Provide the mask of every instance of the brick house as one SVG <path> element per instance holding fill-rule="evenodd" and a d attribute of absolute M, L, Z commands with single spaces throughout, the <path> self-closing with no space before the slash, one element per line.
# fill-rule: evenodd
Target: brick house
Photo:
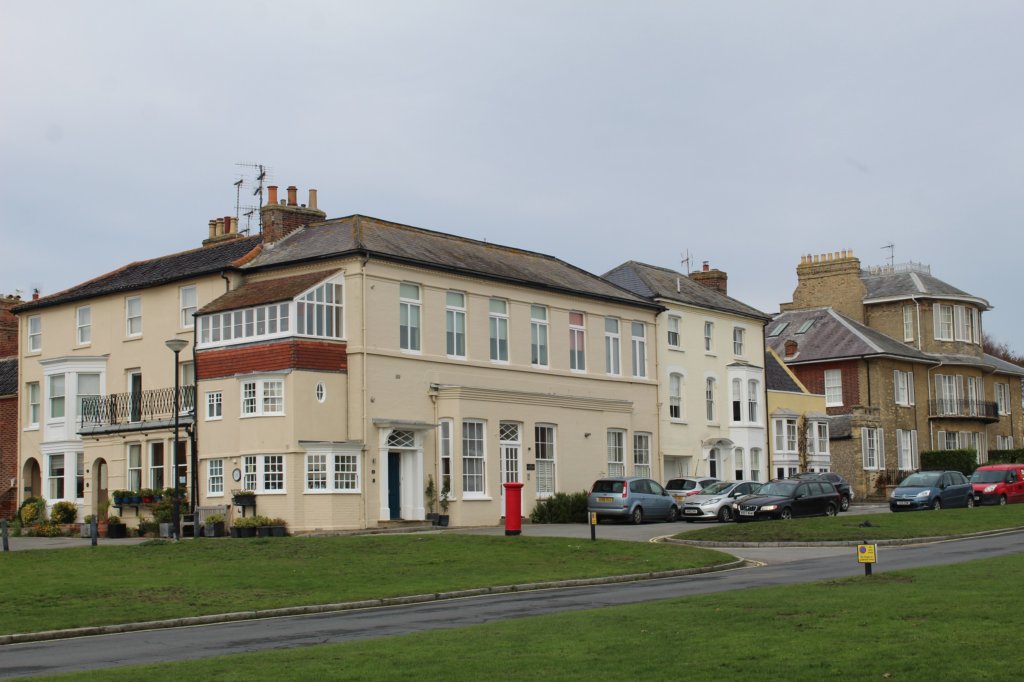
<path fill-rule="evenodd" d="M 9 310 L 22 301 L 18 296 L 0 296 L 0 519 L 7 519 L 13 516 L 17 507 L 18 394 L 18 359 L 17 355 L 18 337 L 18 328 L 17 319 Z"/>
<path fill-rule="evenodd" d="M 870 494 L 883 482 L 918 468 L 920 450 L 973 448 L 983 463 L 990 448 L 1007 448 L 1022 441 L 1022 369 L 982 351 L 982 315 L 992 307 L 983 299 L 956 288 L 931 275 L 929 267 L 917 264 L 862 269 L 859 260 L 847 251 L 803 258 L 797 269 L 798 283 L 791 303 L 781 305 L 781 312 L 769 326 L 766 340 L 811 392 L 824 393 L 827 413 L 832 417 L 832 456 L 835 469 Z"/>

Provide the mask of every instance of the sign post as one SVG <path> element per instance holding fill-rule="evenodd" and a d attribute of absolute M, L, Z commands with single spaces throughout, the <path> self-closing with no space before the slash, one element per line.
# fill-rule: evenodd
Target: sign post
<path fill-rule="evenodd" d="M 590 528 L 591 540 L 594 541 L 596 540 L 597 512 L 592 512 L 589 514 L 590 518 Z"/>
<path fill-rule="evenodd" d="M 857 554 L 858 562 L 864 564 L 865 572 L 865 576 L 872 576 L 872 566 L 876 561 L 876 545 L 864 541 L 864 543 L 857 545 Z"/>

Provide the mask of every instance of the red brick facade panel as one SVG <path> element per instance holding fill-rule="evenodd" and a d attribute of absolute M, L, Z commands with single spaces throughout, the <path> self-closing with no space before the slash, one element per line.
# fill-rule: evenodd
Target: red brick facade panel
<path fill-rule="evenodd" d="M 860 372 L 858 359 L 839 362 L 829 362 L 812 365 L 797 365 L 789 367 L 811 393 L 825 395 L 825 385 L 824 378 L 826 370 L 837 369 L 841 371 L 842 393 L 843 406 L 827 407 L 827 414 L 841 414 L 849 412 L 851 407 L 862 403 L 860 395 Z"/>
<path fill-rule="evenodd" d="M 235 347 L 197 351 L 196 371 L 198 380 L 214 379 L 240 374 L 291 369 L 298 369 L 343 372 L 347 371 L 347 347 L 345 343 L 299 339 L 289 339 L 279 341 Z"/>
<path fill-rule="evenodd" d="M 11 480 L 17 478 L 18 471 L 17 456 L 17 397 L 9 397 L 0 399 L 0 518 L 5 519 L 12 518 L 16 509 L 17 497 L 17 486 L 10 486 Z"/>

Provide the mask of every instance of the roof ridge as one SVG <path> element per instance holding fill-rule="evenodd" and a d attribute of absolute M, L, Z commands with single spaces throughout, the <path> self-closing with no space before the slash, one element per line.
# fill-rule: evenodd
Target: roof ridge
<path fill-rule="evenodd" d="M 827 310 L 837 321 L 856 335 L 865 343 L 875 351 L 880 353 L 884 351 L 873 341 L 869 338 L 859 329 L 854 325 L 853 321 L 848 319 L 830 306 Z"/>

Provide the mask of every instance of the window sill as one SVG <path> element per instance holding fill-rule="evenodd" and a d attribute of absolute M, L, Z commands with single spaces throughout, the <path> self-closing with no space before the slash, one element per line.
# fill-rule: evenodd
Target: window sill
<path fill-rule="evenodd" d="M 258 414 L 240 415 L 239 418 L 242 419 L 248 419 L 264 417 L 283 417 L 287 415 L 283 413 L 271 413 L 269 414 Z M 215 419 L 210 421 L 216 421 Z"/>
<path fill-rule="evenodd" d="M 683 425 L 687 425 L 688 423 L 685 419 L 677 418 L 670 418 L 670 423 L 673 424 Z"/>
<path fill-rule="evenodd" d="M 35 424 L 24 428 L 23 431 L 26 432 L 38 431 L 40 428 L 39 424 Z"/>
<path fill-rule="evenodd" d="M 328 490 L 305 490 L 302 494 L 319 496 L 324 495 L 357 495 L 362 493 L 362 491 L 358 489 L 354 490 Z"/>
<path fill-rule="evenodd" d="M 222 415 L 217 417 L 208 417 L 203 421 L 209 422 L 220 421 L 224 420 L 223 419 Z"/>
<path fill-rule="evenodd" d="M 143 335 L 137 335 L 133 336 L 128 336 L 123 339 L 123 342 L 130 342 L 139 341 L 143 339 Z"/>
<path fill-rule="evenodd" d="M 77 344 L 73 346 L 73 350 L 85 349 L 91 347 L 91 342 L 86 343 L 78 344 Z"/>
<path fill-rule="evenodd" d="M 487 496 L 467 496 L 462 499 L 466 502 L 481 501 L 493 501 L 494 498 Z"/>

